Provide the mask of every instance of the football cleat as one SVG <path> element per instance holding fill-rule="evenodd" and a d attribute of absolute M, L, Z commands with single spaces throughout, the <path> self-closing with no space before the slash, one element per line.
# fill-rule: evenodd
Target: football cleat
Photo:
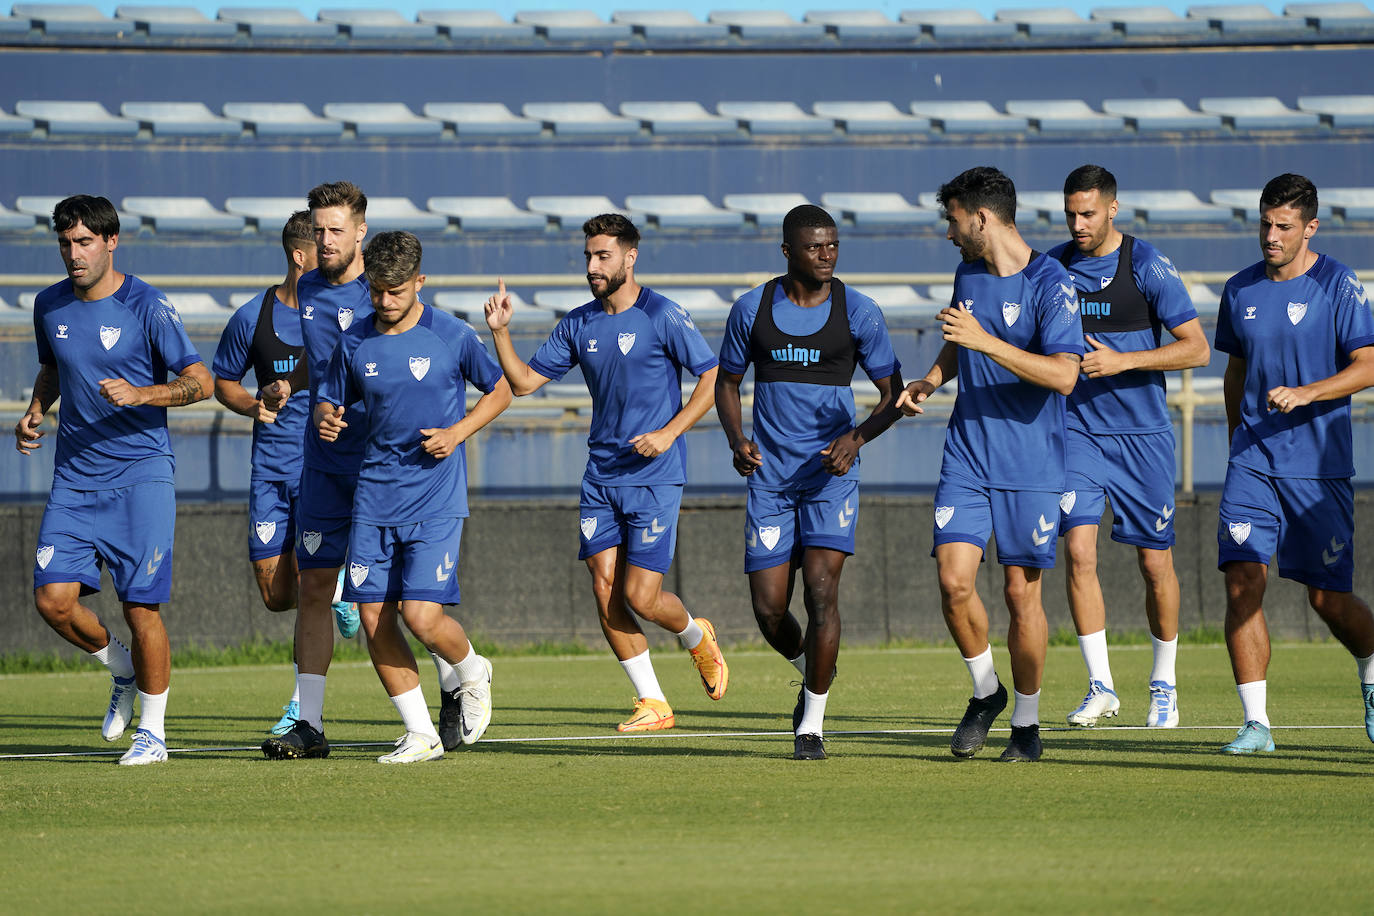
<path fill-rule="evenodd" d="M 356 604 L 345 601 L 338 601 L 331 604 L 339 634 L 344 638 L 352 638 L 357 634 L 360 624 L 360 616 Z"/>
<path fill-rule="evenodd" d="M 1236 739 L 1222 748 L 1220 752 L 1234 755 L 1251 754 L 1258 752 L 1273 752 L 1275 748 L 1271 733 L 1270 728 L 1256 721 L 1252 720 L 1247 722 L 1238 730 Z"/>
<path fill-rule="evenodd" d="M 1158 679 L 1149 684 L 1150 700 L 1149 710 L 1146 725 L 1152 728 L 1171 728 L 1179 726 L 1179 718 L 1176 687 Z"/>
<path fill-rule="evenodd" d="M 438 737 L 408 732 L 395 742 L 395 750 L 378 757 L 377 762 L 387 764 L 402 764 L 428 761 L 443 758 L 444 752 L 442 742 Z"/>
<path fill-rule="evenodd" d="M 137 689 L 134 677 L 122 678 L 112 676 L 111 698 L 103 721 L 101 734 L 105 741 L 114 741 L 121 737 L 132 718 Z"/>
<path fill-rule="evenodd" d="M 964 715 L 954 733 L 951 742 L 951 751 L 956 757 L 969 758 L 985 745 L 988 733 L 992 723 L 1005 708 L 1008 700 L 1008 694 L 1004 685 L 999 682 L 996 692 L 985 698 L 971 698 Z"/>
<path fill-rule="evenodd" d="M 618 732 L 633 732 L 673 729 L 675 722 L 673 711 L 666 701 L 648 698 L 636 698 L 631 716 L 616 727 Z"/>
<path fill-rule="evenodd" d="M 324 758 L 329 755 L 330 747 L 322 731 L 315 728 L 306 720 L 297 719 L 286 733 L 280 736 L 271 736 L 262 743 L 261 749 L 267 759 L 279 759 Z"/>
<path fill-rule="evenodd" d="M 793 760 L 821 760 L 827 758 L 822 737 L 814 734 L 795 735 Z"/>
<path fill-rule="evenodd" d="M 455 750 L 461 743 L 462 706 L 461 708 L 461 687 L 452 691 L 440 690 L 441 702 L 438 725 L 438 731 L 445 750 L 450 751 Z"/>
<path fill-rule="evenodd" d="M 1364 717 L 1366 732 L 1369 739 L 1374 743 L 1374 684 L 1362 684 L 1362 688 L 1364 707 Z"/>
<path fill-rule="evenodd" d="M 1042 754 L 1042 745 L 1040 737 L 1038 724 L 1024 726 L 1012 726 L 1010 742 L 999 758 L 1003 761 L 1018 761 L 1027 762 L 1038 761 Z"/>
<path fill-rule="evenodd" d="M 295 700 L 291 700 L 283 709 L 283 715 L 276 724 L 269 729 L 269 734 L 277 736 L 285 735 L 292 727 L 299 716 L 299 703 Z"/>
<path fill-rule="evenodd" d="M 121 765 L 144 765 L 165 762 L 167 758 L 167 752 L 164 740 L 153 735 L 150 731 L 140 728 L 135 733 L 131 747 L 117 762 Z"/>
<path fill-rule="evenodd" d="M 485 678 L 469 684 L 462 684 L 457 692 L 460 709 L 460 723 L 459 736 L 462 744 L 469 745 L 476 743 L 483 735 L 490 723 L 492 712 L 491 690 L 492 666 L 488 659 L 481 657 L 485 670 Z"/>
<path fill-rule="evenodd" d="M 720 700 L 724 695 L 728 687 L 729 671 L 718 644 L 713 626 L 706 618 L 696 618 L 695 621 L 703 631 L 704 637 L 697 647 L 689 650 L 694 665 L 698 671 L 703 685 L 709 698 L 713 700 Z"/>
<path fill-rule="evenodd" d="M 1118 715 L 1120 704 L 1117 694 L 1098 680 L 1091 680 L 1088 692 L 1079 707 L 1067 716 L 1067 722 L 1071 725 L 1087 727 L 1095 726 L 1100 718 L 1109 718 Z"/>

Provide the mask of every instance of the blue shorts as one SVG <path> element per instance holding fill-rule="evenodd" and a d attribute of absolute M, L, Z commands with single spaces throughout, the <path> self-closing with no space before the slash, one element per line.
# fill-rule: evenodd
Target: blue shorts
<path fill-rule="evenodd" d="M 398 526 L 381 526 L 359 523 L 352 525 L 348 565 L 342 600 L 361 603 L 376 603 L 409 600 L 428 601 L 443 604 L 458 604 L 460 599 L 457 568 L 463 523 L 463 518 L 445 518 Z"/>
<path fill-rule="evenodd" d="M 665 573 L 671 565 L 674 554 L 678 519 L 683 489 L 681 485 L 627 486 L 605 486 L 584 480 L 581 491 L 579 517 L 581 540 L 579 558 L 584 560 L 605 550 L 622 544 L 626 545 L 626 563 L 652 572 Z"/>
<path fill-rule="evenodd" d="M 101 565 L 108 567 L 120 601 L 144 605 L 162 604 L 170 600 L 172 559 L 176 510 L 174 485 L 167 481 L 151 481 L 109 490 L 89 491 L 54 488 L 46 506 L 39 533 L 34 572 L 34 588 L 53 583 L 80 583 L 82 596 L 100 591 Z"/>
<path fill-rule="evenodd" d="M 1111 537 L 1115 541 L 1149 549 L 1168 550 L 1175 542 L 1173 521 L 1175 509 L 1174 494 L 1175 464 L 1173 432 L 1120 435 L 1091 435 L 1070 427 L 1067 432 L 1067 470 L 1068 488 L 1060 498 L 1060 534 L 1081 525 L 1099 525 L 1105 508 L 1106 499 L 1110 498 L 1114 516 Z"/>
<path fill-rule="evenodd" d="M 998 562 L 1002 565 L 1032 568 L 1054 568 L 1056 556 L 1059 493 L 1038 491 L 1016 491 L 990 488 L 961 478 L 955 479 L 942 476 L 935 492 L 934 527 L 934 546 L 956 542 L 972 543 L 985 551 L 990 535 L 996 538 Z"/>
<path fill-rule="evenodd" d="M 1218 527 L 1219 567 L 1236 560 L 1266 564 L 1277 552 L 1279 576 L 1313 587 L 1338 592 L 1353 591 L 1354 531 L 1353 485 L 1349 479 L 1276 478 L 1230 463 L 1223 486 Z"/>
<path fill-rule="evenodd" d="M 344 564 L 348 551 L 354 493 L 358 482 L 355 476 L 337 475 L 305 469 L 300 480 L 296 522 L 297 536 L 296 549 L 298 569 L 338 568 Z"/>
<path fill-rule="evenodd" d="M 298 503 L 299 479 L 283 481 L 252 481 L 250 485 L 249 506 L 250 525 L 249 540 L 249 558 L 253 561 L 281 556 L 295 540 L 295 517 Z"/>
<path fill-rule="evenodd" d="M 831 549 L 853 555 L 859 505 L 858 480 L 851 477 L 830 476 L 821 486 L 777 491 L 749 487 L 747 499 L 745 542 L 745 573 L 800 561 L 803 550 L 812 547 Z"/>

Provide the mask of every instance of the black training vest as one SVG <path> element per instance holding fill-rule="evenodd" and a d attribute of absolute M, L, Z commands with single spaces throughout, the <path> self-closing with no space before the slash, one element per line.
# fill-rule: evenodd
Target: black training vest
<path fill-rule="evenodd" d="M 304 347 L 292 347 L 282 342 L 275 333 L 273 318 L 277 286 L 272 286 L 267 289 L 262 299 L 250 351 L 258 387 L 262 388 L 274 381 L 285 377 L 291 373 L 304 351 Z"/>
<path fill-rule="evenodd" d="M 1133 271 L 1133 237 L 1125 233 L 1118 251 L 1118 262 L 1115 275 L 1107 287 L 1095 292 L 1079 291 L 1080 309 L 1084 334 L 1130 331 L 1157 328 L 1159 321 L 1152 307 L 1136 284 Z M 1067 268 L 1076 249 L 1072 242 L 1061 251 L 1059 260 Z"/>
<path fill-rule="evenodd" d="M 800 337 L 783 333 L 773 320 L 773 300 L 776 288 L 782 277 L 777 277 L 765 283 L 758 312 L 750 332 L 750 344 L 755 382 L 790 382 L 847 387 L 851 384 L 855 370 L 856 352 L 849 328 L 844 283 L 832 277 L 830 296 L 831 306 L 827 322 L 814 334 Z"/>

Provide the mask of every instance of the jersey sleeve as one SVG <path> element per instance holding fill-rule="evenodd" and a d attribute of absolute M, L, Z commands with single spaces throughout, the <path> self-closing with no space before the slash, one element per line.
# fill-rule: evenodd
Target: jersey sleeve
<path fill-rule="evenodd" d="M 500 365 L 490 354 L 479 335 L 471 327 L 464 325 L 455 343 L 455 353 L 459 367 L 464 379 L 475 388 L 485 394 L 492 391 L 503 375 Z"/>
<path fill-rule="evenodd" d="M 1245 355 L 1241 342 L 1236 336 L 1232 321 L 1233 304 L 1236 288 L 1234 282 L 1228 282 L 1222 292 L 1213 343 L 1215 350 L 1244 359 Z"/>
<path fill-rule="evenodd" d="M 1374 344 L 1374 319 L 1371 315 L 1366 293 L 1361 283 L 1353 271 L 1346 270 L 1340 274 L 1334 292 L 1337 337 L 1347 357 L 1355 350 Z"/>
<path fill-rule="evenodd" d="M 538 349 L 529 362 L 530 368 L 551 381 L 558 381 L 572 368 L 576 360 L 576 346 L 574 340 L 573 313 L 562 318 L 550 336 Z"/>
<path fill-rule="evenodd" d="M 753 324 L 758 310 L 762 293 L 760 289 L 756 296 L 753 291 L 748 292 L 734 303 L 728 317 L 719 355 L 719 364 L 728 373 L 734 375 L 743 375 L 751 363 L 750 346 L 749 342 Z"/>
<path fill-rule="evenodd" d="M 50 342 L 47 338 L 43 325 L 43 315 L 45 308 L 35 304 L 33 315 L 36 348 L 40 365 L 56 365 L 56 360 Z"/>
<path fill-rule="evenodd" d="M 150 298 L 139 311 L 146 332 L 154 348 L 170 371 L 179 373 L 188 366 L 202 360 L 198 352 L 186 333 L 181 318 L 173 306 L 167 300 L 154 292 Z"/>
<path fill-rule="evenodd" d="M 317 401 L 331 404 L 335 406 L 353 404 L 361 396 L 353 381 L 350 369 L 351 357 L 357 346 L 358 338 L 351 334 L 343 334 L 339 339 L 330 357 L 322 379 L 317 390 Z"/>
<path fill-rule="evenodd" d="M 683 307 L 668 300 L 663 300 L 663 305 L 655 319 L 655 326 L 663 341 L 665 349 L 674 361 L 698 377 L 717 365 L 717 358 L 692 320 L 688 311 Z"/>
<path fill-rule="evenodd" d="M 250 352 L 257 322 L 258 302 L 250 302 L 239 309 L 232 315 L 221 335 L 212 364 L 212 372 L 218 378 L 225 378 L 240 382 L 246 375 L 251 365 Z"/>
<path fill-rule="evenodd" d="M 1174 329 L 1198 316 L 1186 287 L 1173 263 L 1166 257 L 1152 248 L 1147 248 L 1149 258 L 1135 258 L 1134 270 L 1137 286 L 1152 305 L 1159 320 L 1165 328 Z"/>
<path fill-rule="evenodd" d="M 1045 272 L 1037 286 L 1037 307 L 1042 353 L 1046 355 L 1069 353 L 1081 356 L 1085 352 L 1078 295 L 1068 271 L 1057 262 L 1052 262 L 1052 269 Z"/>
<path fill-rule="evenodd" d="M 850 332 L 857 345 L 858 362 L 871 380 L 887 378 L 900 369 L 900 364 L 895 355 L 883 314 L 879 306 L 871 299 L 849 290 L 847 294 L 848 316 Z"/>

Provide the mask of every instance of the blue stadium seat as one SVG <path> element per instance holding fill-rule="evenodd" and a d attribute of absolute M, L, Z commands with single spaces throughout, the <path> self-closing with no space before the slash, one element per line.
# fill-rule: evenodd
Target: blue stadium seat
<path fill-rule="evenodd" d="M 752 135 L 805 134 L 831 134 L 836 131 L 833 120 L 808 114 L 795 103 L 788 101 L 734 101 L 718 103 L 716 107 L 720 115 L 734 119 Z"/>
<path fill-rule="evenodd" d="M 834 10 L 812 10 L 805 12 L 804 22 L 823 26 L 843 43 L 880 41 L 886 43 L 919 41 L 923 33 L 918 24 L 894 22 L 886 13 L 876 9 L 838 9 Z"/>
<path fill-rule="evenodd" d="M 441 196 L 428 198 L 426 205 L 429 210 L 456 220 L 460 229 L 464 231 L 530 230 L 541 231 L 548 225 L 547 216 L 520 209 L 508 197 L 492 196 Z"/>
<path fill-rule="evenodd" d="M 406 197 L 368 197 L 366 220 L 370 232 L 401 230 L 417 234 L 442 232 L 448 228 L 448 216 L 422 210 Z"/>
<path fill-rule="evenodd" d="M 569 312 L 590 301 L 592 297 L 586 288 L 571 289 L 541 290 L 534 292 L 533 300 L 536 307 L 552 312 L 556 320 L 560 319 Z M 578 385 L 575 394 L 585 395 L 586 391 L 585 387 Z"/>
<path fill-rule="evenodd" d="M 433 294 L 432 304 L 436 307 L 450 312 L 470 323 L 480 331 L 486 329 L 485 318 L 485 301 L 493 294 L 494 290 L 480 289 L 441 290 Z M 518 293 L 508 288 L 507 292 L 511 299 L 513 310 L 511 323 L 515 326 L 536 327 L 552 327 L 556 321 L 553 310 L 526 302 Z"/>
<path fill-rule="evenodd" d="M 1125 6 L 1096 8 L 1091 11 L 1092 20 L 1111 23 L 1114 28 L 1120 29 L 1127 38 L 1205 38 L 1213 32 L 1210 22 L 1204 19 L 1189 19 L 1181 17 L 1170 8 L 1163 6 Z"/>
<path fill-rule="evenodd" d="M 1080 99 L 1058 99 L 1054 100 L 1010 100 L 1004 105 L 1009 114 L 1026 118 L 1032 126 L 1044 133 L 1062 132 L 1083 133 L 1101 132 L 1118 133 L 1125 131 L 1125 119 L 1118 115 L 1110 115 L 1095 111 Z"/>
<path fill-rule="evenodd" d="M 806 197 L 797 193 L 744 193 L 723 195 L 723 203 L 726 208 L 743 213 L 762 228 L 780 227 L 787 212 L 795 207 L 812 203 Z"/>
<path fill-rule="evenodd" d="M 16 299 L 16 307 L 29 313 L 32 313 L 38 292 L 20 292 Z"/>
<path fill-rule="evenodd" d="M 244 196 L 227 198 L 225 202 L 225 209 L 229 212 L 243 217 L 248 225 L 269 236 L 280 231 L 292 214 L 307 207 L 306 199 L 303 195 L 299 197 L 256 197 Z"/>
<path fill-rule="evenodd" d="M 760 9 L 746 10 L 730 10 L 712 10 L 708 16 L 708 23 L 724 25 L 745 41 L 818 42 L 828 37 L 824 25 L 799 22 L 785 11 Z"/>
<path fill-rule="evenodd" d="M 0 108 L 0 134 L 22 134 L 31 133 L 35 126 L 32 118 L 13 115 Z"/>
<path fill-rule="evenodd" d="M 128 21 L 145 30 L 150 37 L 162 39 L 195 38 L 233 38 L 239 30 L 236 23 L 211 20 L 198 9 L 190 6 L 168 6 L 120 5 L 115 12 L 116 19 Z"/>
<path fill-rule="evenodd" d="M 1029 125 L 1026 118 L 1005 114 L 994 109 L 990 103 L 981 100 L 951 101 L 918 100 L 911 103 L 911 109 L 914 114 L 925 117 L 946 133 L 1017 133 L 1026 131 Z"/>
<path fill-rule="evenodd" d="M 1188 108 L 1179 98 L 1147 98 L 1143 99 L 1104 99 L 1102 105 L 1105 113 L 1123 117 L 1128 125 L 1135 127 L 1139 131 L 1215 131 L 1221 128 L 1221 118 L 1217 115 L 1202 113 Z"/>
<path fill-rule="evenodd" d="M 625 213 L 607 197 L 596 195 L 543 195 L 528 197 L 526 204 L 529 210 L 545 214 L 557 221 L 558 225 L 564 229 L 580 229 L 583 222 L 594 216 L 606 213 Z"/>
<path fill-rule="evenodd" d="M 1238 130 L 1290 130 L 1317 127 L 1320 123 L 1320 117 L 1315 113 L 1290 109 L 1280 99 L 1272 97 L 1201 98 L 1198 105 L 1204 112 L 1221 116 L 1224 123 Z"/>
<path fill-rule="evenodd" d="M 121 105 L 120 112 L 123 117 L 137 122 L 156 136 L 239 136 L 243 131 L 243 122 L 216 115 L 201 102 L 126 102 Z"/>
<path fill-rule="evenodd" d="M 0 204 L 0 231 L 10 232 L 15 231 L 32 231 L 37 227 L 38 223 L 33 215 L 14 211 Z"/>
<path fill-rule="evenodd" d="M 628 102 L 620 104 L 620 112 L 624 116 L 636 119 L 656 135 L 733 135 L 739 133 L 738 121 L 708 112 L 698 101 L 670 101 L 666 102 Z"/>
<path fill-rule="evenodd" d="M 342 135 L 344 125 L 340 121 L 316 115 L 302 103 L 296 102 L 268 103 L 262 102 L 230 102 L 223 105 L 222 109 L 224 116 L 241 120 L 259 137 L 274 137 L 283 136 L 336 138 Z"/>
<path fill-rule="evenodd" d="M 1041 218 L 1043 210 L 1028 201 L 1034 201 L 1046 192 L 1017 192 L 1017 208 L 1015 212 L 1015 220 L 1020 227 L 1036 222 Z M 936 192 L 920 192 L 917 196 L 919 206 L 939 212 L 943 220 L 943 211 L 937 197 Z M 1059 207 L 1057 213 L 1050 213 L 1051 221 L 1057 221 L 1062 218 L 1062 195 L 1059 195 Z"/>
<path fill-rule="evenodd" d="M 1126 191 L 1119 194 L 1120 207 L 1124 210 L 1130 210 L 1151 223 L 1194 223 L 1224 224 L 1232 222 L 1233 214 L 1231 208 L 1208 203 L 1198 198 L 1194 192 L 1187 190 L 1164 190 L 1160 191 Z"/>
<path fill-rule="evenodd" d="M 1374 188 L 1321 188 L 1318 196 L 1337 214 L 1348 220 L 1374 220 Z"/>
<path fill-rule="evenodd" d="M 995 21 L 1012 23 L 1032 38 L 1058 41 L 1091 42 L 1114 38 L 1114 29 L 1110 23 L 1083 19 L 1068 7 L 1022 8 L 997 10 L 995 14 Z"/>
<path fill-rule="evenodd" d="M 1374 32 L 1374 13 L 1364 4 L 1356 2 L 1300 2 L 1284 5 L 1284 16 L 1304 19 L 1309 26 L 1315 28 L 1324 36 L 1329 33 L 1367 36 Z"/>
<path fill-rule="evenodd" d="M 27 35 L 34 27 L 30 18 L 5 15 L 0 17 L 0 36 L 14 37 Z"/>
<path fill-rule="evenodd" d="M 644 217 L 651 218 L 660 228 L 729 228 L 741 226 L 745 220 L 742 213 L 718 208 L 703 195 L 688 194 L 684 195 L 628 195 L 625 200 L 625 205 L 637 222 Z"/>
<path fill-rule="evenodd" d="M 724 41 L 729 38 L 730 30 L 726 25 L 704 23 L 686 10 L 633 10 L 613 12 L 612 23 L 627 25 L 647 40 L 655 43 Z"/>
<path fill-rule="evenodd" d="M 887 321 L 901 320 L 910 321 L 932 320 L 941 309 L 948 305 L 948 299 L 940 301 L 924 297 L 911 285 L 853 284 L 853 288 L 877 302 Z M 920 371 L 920 367 L 913 367 L 909 370 Z"/>
<path fill-rule="evenodd" d="M 974 9 L 929 9 L 903 10 L 900 15 L 900 22 L 917 25 L 939 42 L 991 42 L 1008 40 L 1015 37 L 1018 30 L 1014 23 L 989 21 Z"/>
<path fill-rule="evenodd" d="M 375 40 L 417 42 L 431 41 L 438 37 L 438 26 L 433 23 L 420 23 L 407 19 L 394 9 L 385 8 L 369 9 L 326 9 L 319 10 L 318 18 L 322 22 L 338 24 L 347 35 L 356 40 Z"/>
<path fill-rule="evenodd" d="M 339 24 L 331 22 L 320 22 L 309 20 L 296 7 L 228 7 L 218 9 L 218 18 L 223 21 L 233 22 L 245 27 L 253 38 L 262 39 L 327 41 L 340 39 Z"/>
<path fill-rule="evenodd" d="M 1259 4 L 1236 3 L 1227 4 L 1189 6 L 1187 14 L 1189 18 L 1205 20 L 1228 37 L 1263 37 L 1272 39 L 1283 37 L 1296 37 L 1309 30 L 1305 20 L 1277 16 L 1266 6 Z"/>
<path fill-rule="evenodd" d="M 21 100 L 16 103 L 16 112 L 19 116 L 31 118 L 38 127 L 45 129 L 49 135 L 84 134 L 97 134 L 119 136 L 135 136 L 139 130 L 138 122 L 114 116 L 99 103 L 92 101 L 37 101 Z"/>
<path fill-rule="evenodd" d="M 849 219 L 858 227 L 933 225 L 943 221 L 939 209 L 914 206 L 901 194 L 893 192 L 826 192 L 821 195 L 821 205 L 835 215 Z"/>
<path fill-rule="evenodd" d="M 633 29 L 629 24 L 607 22 L 589 10 L 576 10 L 554 9 L 550 10 L 518 11 L 515 15 L 515 23 L 533 26 L 537 34 L 542 35 L 552 42 L 627 42 L 633 37 Z"/>
<path fill-rule="evenodd" d="M 817 116 L 831 119 L 848 135 L 890 134 L 905 135 L 924 134 L 932 130 L 929 119 L 902 113 L 891 101 L 882 100 L 878 101 L 839 101 L 817 102 L 811 107 Z"/>
<path fill-rule="evenodd" d="M 1220 300 L 1220 294 L 1209 286 L 1201 283 L 1188 283 L 1187 290 L 1193 306 L 1200 318 L 1215 318 L 1219 310 Z"/>
<path fill-rule="evenodd" d="M 224 212 L 217 209 L 204 197 L 176 197 L 130 196 L 123 199 L 123 208 L 150 222 L 156 232 L 242 232 L 246 224 L 243 216 Z"/>
<path fill-rule="evenodd" d="M 694 322 L 701 323 L 724 322 L 734 302 L 723 299 L 715 289 L 696 287 L 655 287 L 656 291 L 688 311 Z"/>
<path fill-rule="evenodd" d="M 19 212 L 33 216 L 41 227 L 48 229 L 51 225 L 51 219 L 54 208 L 66 195 L 23 195 L 16 198 L 15 207 Z M 120 221 L 121 235 L 133 235 L 138 233 L 141 227 L 141 218 L 137 215 L 121 209 L 116 211 Z M 82 193 L 82 191 L 74 191 L 71 193 Z"/>
<path fill-rule="evenodd" d="M 1374 127 L 1374 95 L 1337 95 L 1317 96 L 1301 96 L 1297 100 L 1298 109 L 1316 114 L 1325 122 L 1334 128 L 1363 128 Z"/>
<path fill-rule="evenodd" d="M 536 39 L 534 26 L 527 24 L 514 24 L 492 10 L 446 9 L 419 10 L 417 18 L 420 23 L 434 24 L 442 34 L 457 42 L 479 44 L 495 42 L 502 44 L 532 42 Z"/>
<path fill-rule="evenodd" d="M 522 106 L 522 115 L 540 122 L 559 136 L 611 135 L 619 136 L 636 135 L 641 131 L 639 121 L 612 113 L 601 102 L 546 102 L 542 103 L 527 103 Z"/>
<path fill-rule="evenodd" d="M 436 138 L 443 132 L 443 121 L 417 116 L 404 103 L 366 103 L 332 102 L 323 106 L 323 116 L 343 122 L 345 126 L 352 129 L 358 137 L 405 138 Z"/>
<path fill-rule="evenodd" d="M 232 312 L 210 293 L 196 291 L 166 291 L 164 294 L 167 300 L 183 318 L 211 318 L 225 323 Z"/>
<path fill-rule="evenodd" d="M 83 4 L 31 3 L 20 3 L 12 6 L 12 15 L 19 19 L 29 19 L 35 28 L 41 29 L 46 35 L 68 37 L 116 37 L 132 33 L 133 27 L 130 22 L 107 18 L 96 6 Z"/>
<path fill-rule="evenodd" d="M 424 115 L 428 118 L 439 120 L 454 130 L 459 137 L 477 136 L 488 137 L 521 137 L 538 136 L 544 128 L 538 119 L 533 120 L 515 115 L 503 104 L 491 102 L 442 102 L 438 103 L 426 103 L 423 108 Z"/>
<path fill-rule="evenodd" d="M 1053 224 L 1063 223 L 1064 215 L 1064 196 L 1061 191 L 1035 191 L 1018 189 L 1016 193 L 1018 220 L 1023 212 L 1033 212 L 1036 218 L 1043 218 Z"/>

